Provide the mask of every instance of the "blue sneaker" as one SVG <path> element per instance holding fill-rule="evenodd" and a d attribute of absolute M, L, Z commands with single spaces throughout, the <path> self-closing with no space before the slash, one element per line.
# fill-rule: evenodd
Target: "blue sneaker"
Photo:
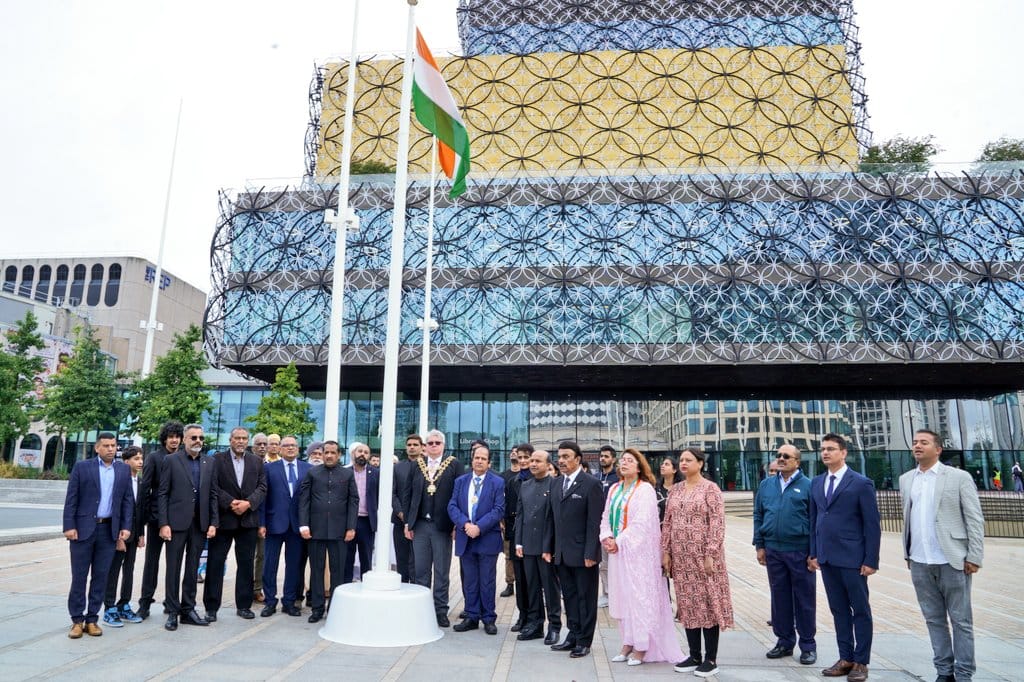
<path fill-rule="evenodd" d="M 121 621 L 132 623 L 140 623 L 144 620 L 134 612 L 129 604 L 122 606 L 119 615 Z"/>
<path fill-rule="evenodd" d="M 106 610 L 103 619 L 105 625 L 115 628 L 119 628 L 124 626 L 124 623 L 120 620 L 119 611 L 115 606 Z"/>

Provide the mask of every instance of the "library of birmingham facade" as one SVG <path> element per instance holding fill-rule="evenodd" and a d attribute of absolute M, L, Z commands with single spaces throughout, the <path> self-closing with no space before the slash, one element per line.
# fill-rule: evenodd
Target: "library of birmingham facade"
<path fill-rule="evenodd" d="M 869 138 L 852 0 L 707 0 L 678 3 L 645 0 L 462 0 L 458 12 L 463 55 L 438 59 L 473 140 L 468 194 L 448 202 L 445 183 L 438 183 L 432 309 L 430 421 L 463 456 L 471 439 L 485 437 L 503 454 L 517 441 L 552 448 L 562 439 L 575 439 L 591 454 L 604 444 L 636 447 L 655 457 L 694 444 L 712 452 L 713 474 L 724 488 L 749 489 L 769 455 L 784 441 L 812 451 L 829 430 L 849 437 L 852 464 L 885 486 L 909 466 L 912 431 L 923 426 L 941 434 L 947 454 L 986 485 L 997 468 L 1005 473 L 1024 448 L 1024 171 L 977 169 L 961 173 L 861 168 L 857 161 Z M 290 187 L 253 187 L 225 196 L 213 248 L 214 289 L 206 318 L 206 343 L 219 364 L 265 380 L 294 359 L 315 414 L 322 415 L 335 239 L 323 209 L 335 207 L 346 80 L 345 63 L 319 67 L 312 84 L 306 179 Z M 340 435 L 378 447 L 393 186 L 393 176 L 356 176 L 350 198 L 362 224 L 347 240 Z M 397 447 L 417 423 L 430 162 L 430 136 L 413 124 L 405 264 Z M 402 60 L 374 59 L 359 63 L 352 159 L 394 163 Z M 254 409 L 260 392 L 221 391 L 211 428 L 225 430 Z"/>

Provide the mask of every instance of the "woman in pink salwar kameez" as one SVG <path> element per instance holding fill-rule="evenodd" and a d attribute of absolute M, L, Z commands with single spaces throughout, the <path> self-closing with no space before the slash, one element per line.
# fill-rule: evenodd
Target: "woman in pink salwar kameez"
<path fill-rule="evenodd" d="M 609 555 L 609 614 L 618 621 L 622 645 L 621 653 L 611 660 L 635 666 L 647 661 L 678 661 L 682 656 L 661 564 L 661 536 L 657 498 L 653 485 L 655 480 L 648 463 L 639 451 L 628 447 L 619 458 L 619 481 L 609 489 L 601 526 L 601 540 Z"/>

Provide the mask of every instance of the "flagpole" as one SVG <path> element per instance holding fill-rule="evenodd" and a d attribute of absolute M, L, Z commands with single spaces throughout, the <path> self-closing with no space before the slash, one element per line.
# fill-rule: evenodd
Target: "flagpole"
<path fill-rule="evenodd" d="M 430 334 L 437 328 L 437 324 L 431 317 L 432 266 L 433 258 L 433 236 L 435 201 L 435 182 L 437 150 L 437 137 L 432 137 L 428 220 L 427 227 L 426 258 L 424 293 L 424 313 L 421 322 L 423 332 L 421 382 L 420 393 L 419 434 L 424 438 L 428 428 L 429 396 L 430 352 Z"/>
<path fill-rule="evenodd" d="M 325 212 L 325 222 L 332 222 L 335 232 L 335 253 L 332 286 L 330 319 L 328 333 L 328 356 L 324 414 L 324 440 L 337 440 L 340 402 L 342 328 L 344 303 L 345 267 L 347 236 L 350 227 L 358 227 L 358 218 L 348 205 L 350 181 L 352 131 L 354 124 L 355 88 L 357 77 L 357 51 L 359 0 L 354 0 L 352 22 L 351 55 L 349 59 L 342 143 L 342 153 L 338 192 L 337 214 L 332 215 L 330 211 Z"/>

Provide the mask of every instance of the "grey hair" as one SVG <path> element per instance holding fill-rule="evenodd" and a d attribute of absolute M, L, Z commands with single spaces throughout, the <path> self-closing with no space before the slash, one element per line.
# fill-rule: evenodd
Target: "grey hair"
<path fill-rule="evenodd" d="M 439 437 L 443 446 L 447 443 L 443 432 L 436 429 L 432 429 L 425 434 L 424 441 L 429 440 L 433 436 Z"/>

